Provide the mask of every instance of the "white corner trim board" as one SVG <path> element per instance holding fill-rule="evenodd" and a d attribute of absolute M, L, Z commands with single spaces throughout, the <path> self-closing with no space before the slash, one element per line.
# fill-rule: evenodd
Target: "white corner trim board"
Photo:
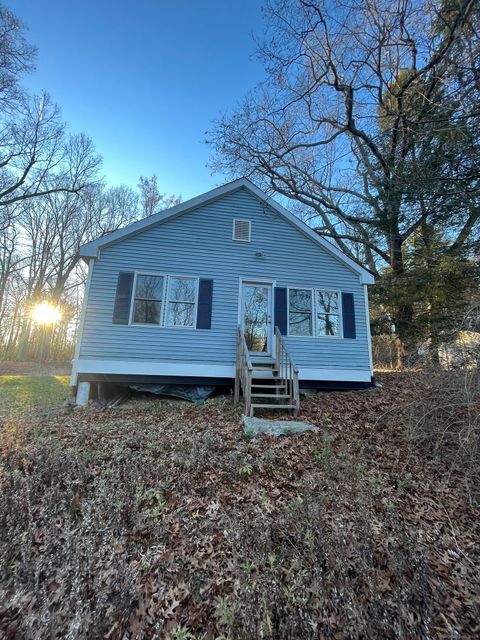
<path fill-rule="evenodd" d="M 371 330 L 370 321 L 369 306 L 368 289 L 367 285 L 364 285 L 364 292 L 365 308 L 366 320 L 367 336 L 368 344 L 369 360 L 371 375 L 373 375 L 373 358 L 372 345 Z"/>
<path fill-rule="evenodd" d="M 203 378 L 207 377 L 218 378 L 233 378 L 235 374 L 235 365 L 205 364 L 182 362 L 154 362 L 86 359 L 79 359 L 75 361 L 72 373 L 71 384 L 76 385 L 79 374 L 128 375 L 159 376 L 175 376 Z M 315 368 L 299 368 L 299 380 L 345 381 L 352 382 L 369 382 L 371 378 L 371 373 L 369 369 L 337 369 Z"/>
<path fill-rule="evenodd" d="M 72 371 L 70 379 L 70 385 L 75 386 L 77 381 L 75 373 L 75 364 L 78 360 L 83 337 L 84 327 L 86 315 L 88 298 L 90 291 L 91 282 L 93 273 L 94 263 L 94 259 L 91 257 L 88 261 L 88 271 L 86 284 L 81 309 L 77 335 L 74 355 Z"/>
<path fill-rule="evenodd" d="M 352 270 L 359 275 L 363 284 L 374 284 L 374 277 L 370 272 L 350 258 L 332 243 L 322 237 L 285 208 L 270 197 L 249 180 L 245 178 L 240 178 L 166 210 L 143 219 L 91 242 L 84 244 L 80 249 L 80 255 L 84 258 L 98 258 L 100 249 L 121 240 L 134 235 L 199 207 L 210 203 L 226 195 L 242 189 L 249 191 L 265 205 L 275 211 L 282 217 Z"/>

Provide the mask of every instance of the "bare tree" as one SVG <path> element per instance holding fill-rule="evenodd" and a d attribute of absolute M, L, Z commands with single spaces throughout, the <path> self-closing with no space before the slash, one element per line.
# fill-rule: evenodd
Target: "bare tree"
<path fill-rule="evenodd" d="M 12 279 L 21 269 L 25 263 L 26 257 L 19 252 L 17 240 L 19 231 L 17 226 L 14 223 L 6 224 L 0 229 L 0 345 L 4 340 L 6 329 L 6 324 L 5 319 L 7 311 L 7 301 Z M 12 219 L 15 214 L 12 213 Z"/>
<path fill-rule="evenodd" d="M 78 193 L 89 183 L 100 164 L 100 157 L 94 154 L 92 142 L 85 136 L 65 137 L 63 124 L 57 107 L 53 105 L 46 94 L 37 98 L 24 100 L 14 117 L 10 117 L 0 123 L 0 207 L 9 206 L 19 201 L 63 191 Z"/>
<path fill-rule="evenodd" d="M 115 230 L 138 218 L 137 195 L 127 187 L 107 188 L 100 184 L 93 184 L 80 194 L 61 192 L 50 194 L 25 204 L 23 213 L 18 220 L 25 243 L 26 249 L 30 252 L 25 284 L 26 297 L 33 298 L 41 294 L 56 302 L 61 300 L 69 280 L 73 274 L 80 260 L 80 249 L 81 245 L 97 237 Z M 74 279 L 72 286 L 78 286 L 78 282 Z"/>
<path fill-rule="evenodd" d="M 25 36 L 25 27 L 11 11 L 0 3 L 0 112 L 4 113 L 16 107 L 25 94 L 19 83 L 20 78 L 26 73 L 31 72 L 34 68 L 36 49 L 27 42 Z"/>
<path fill-rule="evenodd" d="M 3 314 L 3 349 L 7 356 L 24 359 L 65 354 L 65 345 L 72 342 L 79 311 L 83 286 L 87 274 L 80 260 L 80 245 L 139 218 L 137 193 L 125 186 L 108 188 L 100 183 L 93 183 L 79 194 L 63 191 L 54 192 L 34 199 L 22 201 L 18 207 L 22 210 L 15 212 L 9 232 L 5 231 L 3 244 L 0 237 L 0 289 L 2 304 L 0 310 Z M 62 319 L 60 325 L 49 327 L 37 327 L 32 323 L 30 310 L 37 304 L 46 300 L 62 309 Z"/>
<path fill-rule="evenodd" d="M 50 281 L 50 296 L 58 302 L 64 294 L 68 283 L 75 271 L 80 260 L 80 249 L 81 245 L 104 234 L 109 233 L 138 219 L 138 198 L 134 191 L 125 186 L 106 188 L 102 185 L 94 185 L 80 195 L 67 193 L 50 194 L 47 198 L 48 202 L 48 218 L 55 231 L 55 241 L 52 245 L 50 255 L 52 274 Z M 74 278 L 71 286 L 78 287 L 78 279 Z"/>
<path fill-rule="evenodd" d="M 149 178 L 141 176 L 138 183 L 138 187 L 140 191 L 140 200 L 143 216 L 146 217 L 150 216 L 159 211 L 172 207 L 181 202 L 181 197 L 173 195 L 168 196 L 168 195 L 160 193 L 158 186 L 158 180 L 155 174 Z"/>
<path fill-rule="evenodd" d="M 404 251 L 410 240 L 426 224 L 446 229 L 452 251 L 457 250 L 477 231 L 480 214 L 478 157 L 480 110 L 478 101 L 480 48 L 474 19 L 479 5 L 472 0 L 348 0 L 272 0 L 265 9 L 268 21 L 265 43 L 259 51 L 266 65 L 267 81 L 247 97 L 241 109 L 218 120 L 209 140 L 215 150 L 213 168 L 229 172 L 232 176 L 247 175 L 298 205 L 302 214 L 323 236 L 331 238 L 352 258 L 361 257 L 377 276 L 386 264 L 397 278 L 405 274 Z M 406 301 L 399 301 L 392 315 L 400 336 L 408 333 L 413 311 Z M 452 73 L 452 58 L 455 57 L 456 73 Z M 467 37 L 469 47 L 459 45 Z"/>
<path fill-rule="evenodd" d="M 72 336 L 67 324 L 77 316 L 86 272 L 80 260 L 80 245 L 132 222 L 143 215 L 147 216 L 178 203 L 180 198 L 159 193 L 157 177 L 139 178 L 141 209 L 138 194 L 127 186 L 109 187 L 100 181 L 98 176 L 101 160 L 96 153 L 91 140 L 85 135 L 67 135 L 58 108 L 46 93 L 32 97 L 21 86 L 21 78 L 34 68 L 36 50 L 25 39 L 25 28 L 13 13 L 0 4 L 0 347 L 4 357 L 34 358 L 48 352 L 52 355 L 65 351 L 65 346 Z M 62 324 L 54 327 L 39 327 L 32 324 L 31 310 L 36 303 L 46 300 L 62 307 Z"/>
<path fill-rule="evenodd" d="M 43 179 L 48 191 L 34 198 L 17 199 L 7 206 L 0 207 L 6 231 L 4 237 L 9 239 L 10 254 L 16 253 L 28 257 L 29 265 L 25 282 L 25 297 L 29 299 L 41 294 L 52 275 L 53 257 L 59 249 L 62 254 L 63 234 L 59 225 L 57 211 L 53 209 L 52 204 L 56 195 L 58 202 L 62 199 L 70 206 L 71 216 L 65 216 L 64 226 L 74 238 L 79 226 L 73 223 L 79 219 L 79 208 L 71 206 L 74 201 L 79 201 L 80 196 L 69 189 L 64 190 L 60 187 L 64 183 L 74 184 L 77 174 L 81 171 L 84 190 L 89 182 L 95 181 L 99 160 L 95 153 L 92 142 L 84 135 L 68 137 L 64 144 L 65 150 L 64 167 L 61 173 L 47 174 Z M 0 308 L 3 303 L 2 291 L 0 291 Z M 77 241 L 81 241 L 80 234 Z"/>
<path fill-rule="evenodd" d="M 55 344 L 63 348 L 71 335 L 66 324 L 78 313 L 81 286 L 85 277 L 85 271 L 80 262 L 80 248 L 82 244 L 131 222 L 139 217 L 138 195 L 126 186 L 110 188 L 100 182 L 98 176 L 101 159 L 95 151 L 92 141 L 85 135 L 67 135 L 58 108 L 46 93 L 32 98 L 21 86 L 22 76 L 33 69 L 36 51 L 25 39 L 25 28 L 13 13 L 0 4 L 0 346 L 3 356 L 34 357 L 49 345 L 55 351 Z M 50 329 L 34 327 L 30 311 L 36 303 L 46 299 L 62 306 L 62 325 Z M 161 195 L 159 203 L 167 200 Z"/>
<path fill-rule="evenodd" d="M 12 12 L 0 4 L 0 210 L 22 200 L 62 191 L 77 193 L 91 180 L 91 175 L 99 165 L 100 158 L 92 153 L 92 142 L 84 136 L 73 138 L 66 137 L 59 110 L 46 93 L 31 98 L 21 86 L 20 81 L 23 75 L 33 69 L 36 51 L 25 39 L 25 28 Z"/>

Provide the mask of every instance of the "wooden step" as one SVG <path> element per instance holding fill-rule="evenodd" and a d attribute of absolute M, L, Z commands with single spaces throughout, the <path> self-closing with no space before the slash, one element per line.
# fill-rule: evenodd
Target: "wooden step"
<path fill-rule="evenodd" d="M 259 366 L 257 365 L 266 366 L 271 366 L 276 364 L 276 363 L 275 359 L 271 358 L 260 358 L 256 360 L 250 358 L 250 360 L 253 366 Z"/>
<path fill-rule="evenodd" d="M 252 372 L 252 378 L 257 378 L 257 379 L 261 378 L 268 379 L 278 379 L 278 376 L 274 374 L 274 372 L 270 369 L 253 369 Z"/>
<path fill-rule="evenodd" d="M 288 394 L 276 394 L 256 393 L 252 393 L 251 396 L 253 398 L 271 398 L 286 399 L 284 398 L 290 399 L 292 395 Z"/>
<path fill-rule="evenodd" d="M 266 404 L 252 403 L 251 406 L 252 409 L 259 408 L 280 409 L 295 409 L 297 405 L 291 404 Z"/>
<path fill-rule="evenodd" d="M 283 389 L 287 387 L 287 385 L 285 384 L 264 384 L 256 383 L 252 381 L 251 386 L 252 387 L 265 389 L 270 390 L 279 389 Z"/>

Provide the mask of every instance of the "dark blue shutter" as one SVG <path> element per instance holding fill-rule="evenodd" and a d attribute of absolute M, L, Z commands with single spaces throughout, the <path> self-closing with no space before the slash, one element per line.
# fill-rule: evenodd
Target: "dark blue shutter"
<path fill-rule="evenodd" d="M 345 338 L 356 339 L 355 315 L 354 302 L 354 297 L 352 293 L 348 293 L 342 292 L 342 306 L 343 328 L 343 337 Z"/>
<path fill-rule="evenodd" d="M 280 333 L 283 335 L 287 335 L 288 331 L 287 302 L 287 288 L 281 287 L 275 287 L 274 292 L 274 325 L 279 328 Z"/>
<path fill-rule="evenodd" d="M 115 302 L 114 307 L 112 322 L 116 324 L 128 324 L 129 318 L 130 308 L 134 277 L 134 272 L 120 272 L 118 276 Z"/>
<path fill-rule="evenodd" d="M 212 304 L 213 294 L 213 280 L 207 279 L 200 279 L 199 282 L 198 303 L 197 312 L 197 329 L 211 329 Z"/>

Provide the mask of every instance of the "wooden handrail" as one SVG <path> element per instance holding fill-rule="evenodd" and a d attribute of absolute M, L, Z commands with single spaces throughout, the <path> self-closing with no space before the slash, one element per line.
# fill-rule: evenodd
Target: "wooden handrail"
<path fill-rule="evenodd" d="M 278 340 L 280 343 L 282 348 L 285 352 L 291 364 L 294 371 L 294 372 L 298 373 L 298 369 L 294 362 L 293 358 L 291 356 L 287 346 L 277 325 L 275 328 L 275 333 L 277 340 L 277 346 L 278 344 Z"/>
<path fill-rule="evenodd" d="M 236 369 L 234 399 L 235 404 L 238 404 L 240 395 L 240 387 L 242 390 L 245 406 L 244 412 L 246 416 L 250 414 L 251 396 L 251 385 L 253 366 L 250 357 L 249 352 L 244 333 L 240 324 L 237 328 L 237 340 Z"/>
<path fill-rule="evenodd" d="M 294 414 L 298 414 L 300 402 L 299 383 L 299 372 L 291 356 L 279 329 L 275 326 L 275 363 L 273 371 L 275 382 L 271 390 L 285 388 L 284 396 L 290 397 L 290 406 L 293 405 Z M 244 403 L 244 415 L 251 415 L 252 405 L 252 381 L 254 369 L 251 360 L 243 329 L 238 325 L 237 330 L 236 365 L 234 401 L 237 405 L 240 400 L 240 391 L 242 391 Z"/>
<path fill-rule="evenodd" d="M 292 402 L 295 406 L 294 412 L 297 416 L 300 404 L 299 381 L 299 372 L 292 358 L 278 326 L 275 327 L 276 349 L 275 355 L 276 363 L 276 369 L 291 398 Z"/>
<path fill-rule="evenodd" d="M 242 326 L 238 326 L 238 333 L 240 337 L 242 349 L 242 354 L 245 360 L 246 365 L 249 370 L 253 370 L 253 365 L 252 365 L 249 352 L 245 337 L 244 332 L 241 327 Z"/>

